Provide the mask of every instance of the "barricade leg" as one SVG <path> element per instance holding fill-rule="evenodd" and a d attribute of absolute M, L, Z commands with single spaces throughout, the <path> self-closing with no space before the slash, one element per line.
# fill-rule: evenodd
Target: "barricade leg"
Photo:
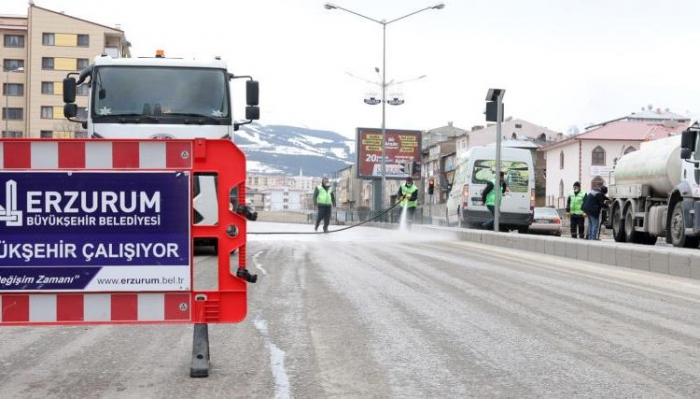
<path fill-rule="evenodd" d="M 193 346 L 190 373 L 190 378 L 195 378 L 208 377 L 210 364 L 210 356 L 208 330 L 208 324 L 204 323 L 194 323 Z"/>

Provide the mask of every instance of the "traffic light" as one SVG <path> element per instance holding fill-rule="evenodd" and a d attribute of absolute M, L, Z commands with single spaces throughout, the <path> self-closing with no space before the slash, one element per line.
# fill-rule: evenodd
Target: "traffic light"
<path fill-rule="evenodd" d="M 493 122 L 498 122 L 498 111 L 497 102 L 487 102 L 486 105 L 486 111 L 484 112 L 486 115 L 486 121 Z M 502 103 L 501 104 L 501 115 L 503 115 L 504 109 L 504 107 Z"/>
<path fill-rule="evenodd" d="M 486 121 L 493 122 L 502 122 L 503 118 L 504 112 L 503 102 L 502 102 L 505 91 L 504 89 L 496 89 L 490 88 L 487 94 L 486 99 L 486 109 L 484 113 L 486 114 Z M 500 103 L 500 110 L 498 110 L 499 105 Z M 499 112 L 500 111 L 500 121 L 499 118 Z"/>
<path fill-rule="evenodd" d="M 434 191 L 435 183 L 433 178 L 432 178 L 430 179 L 429 180 L 428 189 L 428 193 L 429 195 L 433 195 Z"/>

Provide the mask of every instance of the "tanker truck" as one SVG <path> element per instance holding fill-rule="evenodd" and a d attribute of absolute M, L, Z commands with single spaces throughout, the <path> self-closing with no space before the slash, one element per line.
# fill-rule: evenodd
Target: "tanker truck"
<path fill-rule="evenodd" d="M 640 150 L 627 154 L 620 158 L 614 168 L 614 181 L 609 188 L 611 207 L 606 225 L 612 228 L 614 241 L 654 245 L 659 237 L 665 238 L 666 242 L 677 247 L 697 247 L 700 242 L 700 155 L 698 135 L 700 131 L 700 123 L 694 122 L 680 135 L 642 143 Z"/>

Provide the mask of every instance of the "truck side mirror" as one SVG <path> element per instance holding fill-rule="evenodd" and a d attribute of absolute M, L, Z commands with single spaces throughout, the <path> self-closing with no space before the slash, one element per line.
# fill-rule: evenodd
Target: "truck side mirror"
<path fill-rule="evenodd" d="M 686 160 L 690 159 L 691 158 L 692 150 L 687 148 L 683 148 L 681 151 L 680 155 L 681 159 Z"/>
<path fill-rule="evenodd" d="M 249 80 L 246 83 L 246 87 L 247 105 L 251 106 L 255 106 L 259 105 L 259 81 Z M 250 119 L 252 118 L 247 118 Z"/>
<path fill-rule="evenodd" d="M 74 103 L 76 98 L 76 79 L 71 77 L 72 78 L 67 78 L 63 79 L 63 102 L 67 104 Z"/>
<path fill-rule="evenodd" d="M 76 117 L 78 112 L 78 108 L 77 104 L 73 103 L 69 103 L 64 105 L 64 117 L 68 119 Z M 65 91 L 64 94 L 65 96 Z"/>
<path fill-rule="evenodd" d="M 682 132 L 681 141 L 681 148 L 683 149 L 687 149 L 691 150 L 695 148 L 696 132 L 692 130 L 685 130 Z M 688 158 L 684 158 L 682 159 L 686 159 Z"/>
<path fill-rule="evenodd" d="M 246 109 L 246 119 L 249 120 L 259 120 L 260 116 L 260 111 L 259 107 L 255 106 L 247 106 Z"/>

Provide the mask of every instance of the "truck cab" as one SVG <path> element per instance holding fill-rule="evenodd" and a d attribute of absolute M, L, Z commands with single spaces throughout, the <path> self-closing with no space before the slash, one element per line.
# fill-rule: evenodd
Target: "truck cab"
<path fill-rule="evenodd" d="M 226 62 L 220 59 L 204 60 L 167 59 L 159 52 L 155 58 L 112 58 L 108 56 L 97 56 L 93 64 L 79 73 L 70 73 L 64 81 L 64 114 L 70 120 L 82 123 L 90 138 L 204 138 L 209 139 L 232 138 L 234 132 L 240 125 L 259 118 L 257 82 L 246 76 L 239 77 L 249 79 L 247 86 L 246 122 L 238 123 L 234 122 L 230 81 L 239 78 L 228 72 Z M 86 86 L 89 96 L 86 120 L 76 120 L 77 108 L 75 101 L 76 90 Z"/>
<path fill-rule="evenodd" d="M 78 73 L 70 72 L 63 82 L 64 116 L 69 120 L 81 124 L 87 131 L 87 137 L 95 139 L 233 139 L 235 131 L 242 125 L 259 119 L 258 99 L 259 95 L 258 83 L 249 76 L 236 76 L 228 72 L 226 62 L 217 57 L 209 60 L 191 60 L 168 58 L 159 50 L 153 58 L 112 58 L 106 55 L 96 57 L 93 64 Z M 212 226 L 218 224 L 217 187 L 216 175 L 198 173 L 194 178 L 194 225 Z M 233 79 L 246 79 L 246 98 L 245 121 L 237 122 L 234 118 L 232 84 Z M 78 108 L 75 102 L 78 89 L 86 91 L 89 96 L 86 119 L 77 119 Z M 251 219 L 255 214 L 246 207 L 233 204 L 232 209 L 241 212 Z M 237 193 L 231 192 L 231 198 L 237 198 Z"/>

